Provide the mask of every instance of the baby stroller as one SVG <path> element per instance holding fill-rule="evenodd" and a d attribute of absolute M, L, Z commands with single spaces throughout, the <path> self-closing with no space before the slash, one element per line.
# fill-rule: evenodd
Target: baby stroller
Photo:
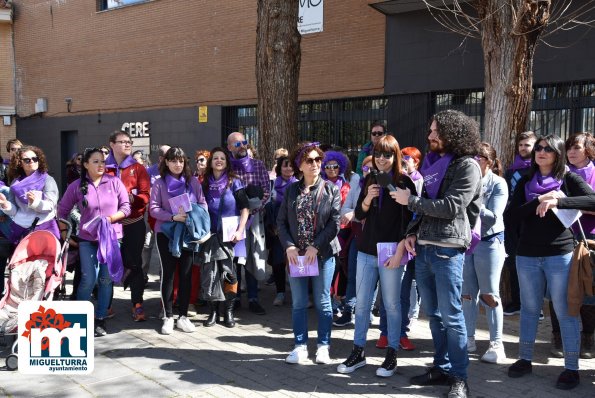
<path fill-rule="evenodd" d="M 59 240 L 50 232 L 44 230 L 34 231 L 25 236 L 17 245 L 8 264 L 9 275 L 5 289 L 5 295 L 0 302 L 0 345 L 12 344 L 11 354 L 6 357 L 6 366 L 8 370 L 16 370 L 18 366 L 17 352 L 18 306 L 21 301 L 37 301 L 42 300 L 51 301 L 56 297 L 55 293 L 64 289 L 68 244 L 68 238 L 71 232 L 71 224 L 64 220 L 59 220 L 67 225 L 65 244 L 61 245 Z"/>

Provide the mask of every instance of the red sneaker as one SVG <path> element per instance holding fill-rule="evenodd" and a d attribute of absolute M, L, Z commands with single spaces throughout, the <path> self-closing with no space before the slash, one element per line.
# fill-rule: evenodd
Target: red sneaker
<path fill-rule="evenodd" d="M 136 322 L 145 321 L 145 315 L 144 310 L 141 304 L 139 303 L 138 302 L 132 310 L 132 316 L 134 321 Z"/>
<path fill-rule="evenodd" d="M 376 347 L 382 349 L 383 349 L 387 348 L 388 344 L 387 336 L 383 335 L 381 335 L 376 344 Z"/>
<path fill-rule="evenodd" d="M 400 338 L 400 348 L 407 351 L 411 351 L 415 350 L 416 347 L 414 346 L 408 338 L 409 337 L 405 336 Z"/>

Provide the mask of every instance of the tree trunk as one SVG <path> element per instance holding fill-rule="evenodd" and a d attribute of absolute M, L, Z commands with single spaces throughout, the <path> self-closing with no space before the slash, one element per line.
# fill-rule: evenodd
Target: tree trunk
<path fill-rule="evenodd" d="M 258 9 L 256 55 L 256 78 L 258 101 L 258 109 L 257 113 L 260 142 L 259 151 L 268 167 L 272 166 L 274 150 L 281 147 L 291 150 L 296 144 L 298 140 L 297 122 L 298 88 L 301 54 L 300 47 L 301 37 L 297 29 L 297 25 L 299 6 L 299 0 L 258 0 Z"/>
<path fill-rule="evenodd" d="M 485 67 L 485 140 L 493 145 L 504 164 L 509 164 L 514 157 L 516 135 L 526 130 L 529 113 L 532 104 L 533 62 L 536 45 L 543 29 L 547 26 L 551 4 L 549 0 L 515 0 L 505 7 L 500 0 L 479 0 L 476 5 L 481 22 L 481 36 Z"/>

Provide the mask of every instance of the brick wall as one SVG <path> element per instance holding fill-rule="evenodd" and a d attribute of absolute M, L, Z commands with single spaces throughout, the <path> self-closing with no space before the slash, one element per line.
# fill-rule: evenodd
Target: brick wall
<path fill-rule="evenodd" d="M 95 0 L 15 0 L 16 17 L 14 22 L 17 90 L 17 111 L 20 117 L 34 113 L 35 98 L 44 97 L 48 99 L 48 116 L 68 116 L 65 98 L 72 97 L 71 113 L 77 114 L 191 106 L 199 104 L 247 104 L 256 102 L 255 72 L 256 2 L 243 0 L 159 0 L 97 13 Z M 355 0 L 326 0 L 324 11 L 324 32 L 302 37 L 301 99 L 344 97 L 382 93 L 384 84 L 384 47 L 385 17 L 368 6 L 366 2 Z"/>
<path fill-rule="evenodd" d="M 12 28 L 11 23 L 5 21 L 0 23 L 0 71 L 3 71 L 0 74 L 0 106 L 4 109 L 15 107 L 14 65 L 14 58 Z M 4 149 L 6 142 L 16 136 L 16 124 L 14 118 L 11 117 L 11 126 L 3 126 L 3 120 L 0 116 L 0 155 L 6 157 L 7 155 Z M 1 13 L 9 14 L 9 10 L 0 9 Z"/>

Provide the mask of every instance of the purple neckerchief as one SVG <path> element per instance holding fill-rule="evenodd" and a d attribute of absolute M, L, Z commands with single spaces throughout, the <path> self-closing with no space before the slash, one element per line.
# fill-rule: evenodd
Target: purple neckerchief
<path fill-rule="evenodd" d="M 339 190 L 340 191 L 343 185 L 346 181 L 344 177 L 339 175 L 335 181 L 330 180 L 326 175 L 323 175 L 323 179 L 333 183 Z"/>
<path fill-rule="evenodd" d="M 234 169 L 240 169 L 246 172 L 247 173 L 252 173 L 254 170 L 252 159 L 248 156 L 239 159 L 235 159 L 232 155 L 231 159 L 231 163 Z"/>
<path fill-rule="evenodd" d="M 112 281 L 117 283 L 121 282 L 124 271 L 124 268 L 119 245 L 115 230 L 106 217 L 102 217 L 99 225 L 97 231 L 98 246 L 97 255 L 98 262 L 101 264 L 107 264 L 108 270 Z"/>
<path fill-rule="evenodd" d="M 185 178 L 182 174 L 178 180 L 169 173 L 165 177 L 165 181 L 167 188 L 167 190 L 169 197 L 173 197 L 178 196 L 186 192 L 186 183 Z"/>
<path fill-rule="evenodd" d="M 547 193 L 551 191 L 556 191 L 560 189 L 563 180 L 555 180 L 551 174 L 544 177 L 537 171 L 533 176 L 533 177 L 525 186 L 525 196 L 527 201 L 530 201 L 538 197 L 543 194 Z"/>
<path fill-rule="evenodd" d="M 422 174 L 417 170 L 414 170 L 413 172 L 409 174 L 409 176 L 414 182 L 419 180 L 423 178 Z"/>
<path fill-rule="evenodd" d="M 595 182 L 595 166 L 590 160 L 587 165 L 581 168 L 576 168 L 573 164 L 568 164 L 569 170 L 577 174 L 582 177 L 584 181 L 585 181 L 591 186 L 593 186 Z"/>
<path fill-rule="evenodd" d="M 119 164 L 117 162 L 113 153 L 113 151 L 110 151 L 110 153 L 107 158 L 105 167 L 108 169 L 115 169 L 116 171 L 116 176 L 120 178 L 120 173 L 121 169 L 125 169 L 137 162 L 129 155 Z"/>
<path fill-rule="evenodd" d="M 293 183 L 299 180 L 294 176 L 291 176 L 287 181 L 285 180 L 280 176 L 275 179 L 274 183 L 274 187 L 276 194 L 276 202 L 280 203 L 281 202 L 282 202 L 284 197 L 284 193 L 289 184 Z"/>
<path fill-rule="evenodd" d="M 527 159 L 523 159 L 518 153 L 515 157 L 513 162 L 509 169 L 513 171 L 519 170 L 521 169 L 525 169 L 531 166 L 531 158 Z"/>
<path fill-rule="evenodd" d="M 220 200 L 222 194 L 226 188 L 229 182 L 228 175 L 225 171 L 217 180 L 212 174 L 208 178 L 209 191 L 208 194 L 211 198 Z"/>
<path fill-rule="evenodd" d="M 14 181 L 10 188 L 10 189 L 15 197 L 17 199 L 24 204 L 28 204 L 28 200 L 25 194 L 30 191 L 42 191 L 47 177 L 47 173 L 41 173 L 38 171 L 36 171 L 30 175 L 26 177 L 20 177 Z"/>
<path fill-rule="evenodd" d="M 441 183 L 444 178 L 447 168 L 455 156 L 452 154 L 446 154 L 442 156 L 434 152 L 428 152 L 424 159 L 420 172 L 424 179 L 424 183 L 425 189 L 429 198 L 433 199 L 437 198 Z"/>
<path fill-rule="evenodd" d="M 303 156 L 306 149 L 314 147 L 318 148 L 321 144 L 318 142 L 311 142 L 304 145 L 298 154 L 295 159 L 295 164 L 298 169 L 301 165 Z"/>

